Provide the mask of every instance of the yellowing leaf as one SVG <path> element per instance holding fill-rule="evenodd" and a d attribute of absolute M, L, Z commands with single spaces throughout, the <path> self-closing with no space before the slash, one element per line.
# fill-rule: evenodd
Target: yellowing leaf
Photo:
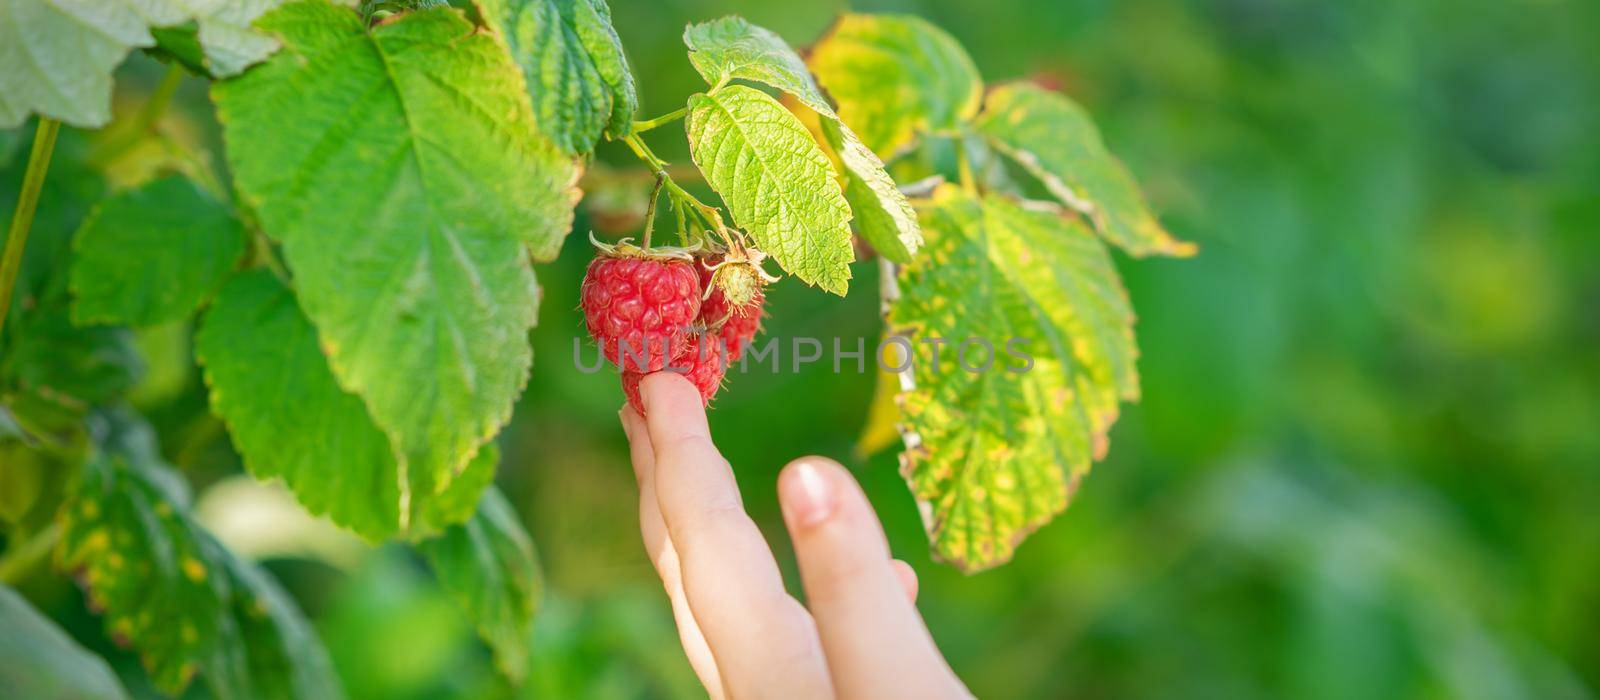
<path fill-rule="evenodd" d="M 709 95 L 700 94 L 690 97 L 687 129 L 693 158 L 711 187 L 724 199 L 737 225 L 750 233 L 759 247 L 771 256 L 786 270 L 803 280 L 839 295 L 846 293 L 853 255 L 848 224 L 851 216 L 831 165 L 799 120 L 764 92 L 736 84 Z"/>
<path fill-rule="evenodd" d="M 1139 189 L 1124 165 L 1106 150 L 1093 123 L 1083 109 L 1061 94 L 1027 83 L 1016 83 L 997 88 L 988 96 L 978 128 L 998 150 L 1009 155 L 1043 183 L 1053 196 L 1090 217 L 1104 238 L 1135 255 L 1162 254 L 1186 258 L 1196 252 L 1194 244 L 1173 238 L 1150 212 Z"/>
<path fill-rule="evenodd" d="M 861 140 L 873 151 L 885 157 L 910 144 L 922 132 L 955 129 L 978 113 L 983 83 L 970 57 L 949 34 L 916 16 L 845 14 L 813 49 L 810 58 L 811 69 L 837 103 L 839 116 L 859 129 Z"/>
<path fill-rule="evenodd" d="M 408 13 L 368 30 L 353 11 L 314 1 L 288 5 L 259 19 L 257 27 L 276 33 L 286 45 L 274 58 L 239 77 L 218 83 L 213 91 L 238 188 L 268 234 L 281 242 L 300 304 L 313 324 L 340 387 L 362 398 L 375 424 L 386 434 L 402 471 L 425 473 L 436 490 L 446 487 L 505 422 L 528 376 L 532 355 L 525 336 L 535 322 L 538 292 L 529 259 L 551 259 L 569 230 L 576 197 L 574 164 L 535 130 L 522 76 L 501 45 L 450 7 Z"/>
<path fill-rule="evenodd" d="M 901 418 L 912 437 L 901 463 L 915 496 L 923 504 L 935 555 L 970 571 L 1006 562 L 1020 541 L 1063 509 L 1078 483 L 1105 448 L 1107 431 L 1117 416 L 1118 400 L 1138 397 L 1131 309 L 1106 249 L 1087 228 L 1051 205 L 1037 206 L 994 195 L 979 199 L 947 185 L 921 211 L 928 246 L 899 277 L 900 297 L 890 306 L 889 331 L 909 337 L 914 388 L 901 394 Z"/>

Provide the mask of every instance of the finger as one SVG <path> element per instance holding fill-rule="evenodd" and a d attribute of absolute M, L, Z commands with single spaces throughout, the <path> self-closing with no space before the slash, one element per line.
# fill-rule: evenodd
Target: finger
<path fill-rule="evenodd" d="M 916 600 L 919 588 L 919 581 L 914 569 L 903 560 L 895 559 L 890 562 L 900 579 L 901 584 L 908 600 L 914 604 Z"/>
<path fill-rule="evenodd" d="M 665 371 L 646 376 L 640 384 L 655 465 L 654 480 L 658 507 L 679 560 L 687 602 L 707 641 L 726 689 L 732 697 L 760 697 L 778 689 L 797 697 L 824 697 L 832 693 L 813 623 L 804 609 L 785 591 L 777 565 L 761 533 L 744 511 L 732 470 L 711 441 L 700 394 L 684 377 Z"/>
<path fill-rule="evenodd" d="M 789 464 L 779 477 L 780 502 L 795 548 L 809 607 L 815 619 L 834 685 L 840 698 L 924 698 L 967 697 L 966 691 L 940 655 L 908 595 L 905 581 L 892 562 L 882 528 L 855 480 L 838 463 L 812 456 Z"/>
<path fill-rule="evenodd" d="M 640 527 L 648 555 L 656 569 L 669 598 L 681 644 L 692 669 L 712 698 L 723 698 L 722 684 L 713 656 L 687 603 L 681 580 L 681 571 L 677 554 L 672 546 L 657 505 L 654 482 L 654 457 L 646 426 L 632 407 L 624 406 L 619 414 L 625 433 L 629 439 L 632 462 L 640 494 Z"/>

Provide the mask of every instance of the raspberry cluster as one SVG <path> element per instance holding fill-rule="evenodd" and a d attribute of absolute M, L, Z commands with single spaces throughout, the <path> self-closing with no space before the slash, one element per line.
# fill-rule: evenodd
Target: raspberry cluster
<path fill-rule="evenodd" d="M 634 411 L 645 414 L 638 387 L 644 375 L 663 370 L 682 372 L 698 390 L 707 406 L 720 388 L 730 363 L 739 359 L 759 330 L 764 301 L 761 272 L 743 261 L 728 261 L 717 255 L 686 256 L 653 254 L 645 250 L 602 248 L 585 275 L 581 302 L 588 331 L 600 346 L 605 357 L 621 369 L 623 390 Z"/>
<path fill-rule="evenodd" d="M 688 346 L 688 334 L 700 311 L 701 289 L 693 263 L 687 260 L 603 254 L 593 260 L 586 271 L 581 294 L 581 303 L 588 332 L 598 344 L 607 359 L 625 371 L 649 372 L 659 370 Z"/>

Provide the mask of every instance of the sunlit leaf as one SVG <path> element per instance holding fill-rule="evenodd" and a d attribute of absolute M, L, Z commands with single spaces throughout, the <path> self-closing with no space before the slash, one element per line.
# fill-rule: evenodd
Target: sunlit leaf
<path fill-rule="evenodd" d="M 295 605 L 269 578 L 225 549 L 189 517 L 179 477 L 146 456 L 117 452 L 94 459 L 82 471 L 79 484 L 62 511 L 63 532 L 56 556 L 61 567 L 79 576 L 95 609 L 103 611 L 111 637 L 136 649 L 158 690 L 177 695 L 198 672 L 213 695 L 219 698 L 335 698 L 341 694 L 324 650 Z"/>
<path fill-rule="evenodd" d="M 497 456 L 492 443 L 481 450 L 471 464 L 440 493 L 427 471 L 402 469 L 393 456 L 387 439 L 372 421 L 360 399 L 339 388 L 316 341 L 315 331 L 298 307 L 293 294 L 265 269 L 241 274 L 226 286 L 206 316 L 196 340 L 197 357 L 203 366 L 214 411 L 224 420 L 247 469 L 260 480 L 281 479 L 307 509 L 374 541 L 400 535 L 414 537 L 466 519 L 473 511 L 477 497 L 492 479 Z"/>
<path fill-rule="evenodd" d="M 225 204 L 217 201 L 184 177 L 171 176 L 113 195 L 92 213 L 74 239 L 75 254 L 71 270 L 74 322 L 145 326 L 186 317 L 219 288 L 244 251 L 244 229 Z"/>
<path fill-rule="evenodd" d="M 717 85 L 736 78 L 766 84 L 788 93 L 819 115 L 819 129 L 840 162 L 845 178 L 844 193 L 861 233 L 878 251 L 893 260 L 906 263 L 922 240 L 914 210 L 886 171 L 881 160 L 839 118 L 814 81 L 802 58 L 777 34 L 734 16 L 688 26 L 683 35 L 691 61 L 709 84 Z"/>
<path fill-rule="evenodd" d="M 691 63 L 709 84 L 718 85 L 737 78 L 766 84 L 796 96 L 809 107 L 829 117 L 834 116 L 833 110 L 817 86 L 804 62 L 779 35 L 769 30 L 752 24 L 737 15 L 686 26 L 683 39 L 688 48 Z"/>
<path fill-rule="evenodd" d="M 842 164 L 845 178 L 844 192 L 854 214 L 858 230 L 880 254 L 894 262 L 908 263 L 924 240 L 915 211 L 907 198 L 887 172 L 882 161 L 842 121 L 822 119 L 819 124 L 821 131 Z"/>
<path fill-rule="evenodd" d="M 1063 509 L 1078 482 L 1106 447 L 1106 432 L 1117 415 L 1119 400 L 1138 397 L 1131 308 L 1104 246 L 1087 227 L 1051 205 L 1033 206 L 993 194 L 980 199 L 948 185 L 939 189 L 921 213 L 929 244 L 899 276 L 900 298 L 893 303 L 889 317 L 890 332 L 910 337 L 914 388 L 900 396 L 904 425 L 913 435 L 902 463 L 915 496 L 923 503 L 935 555 L 970 571 L 1007 561 L 1021 540 Z"/>
<path fill-rule="evenodd" d="M 628 134 L 637 104 L 636 90 L 619 37 L 612 26 L 609 9 L 604 0 L 476 0 L 485 18 L 503 34 L 513 58 L 523 72 L 533 103 L 535 119 L 541 130 L 566 152 L 576 154 L 591 151 L 603 133 L 615 138 Z"/>
<path fill-rule="evenodd" d="M 687 128 L 693 157 L 711 187 L 721 195 L 738 226 L 748 231 L 760 248 L 770 254 L 786 270 L 806 282 L 842 296 L 846 292 L 853 258 L 849 226 L 850 214 L 831 164 L 798 119 L 767 94 L 742 85 L 727 86 L 711 95 L 698 94 L 690 98 Z"/>
<path fill-rule="evenodd" d="M 978 113 L 983 85 L 975 65 L 958 43 L 946 32 L 915 16 L 845 14 L 813 49 L 810 58 L 811 69 L 836 102 L 842 120 L 858 128 L 862 140 L 871 150 L 885 157 L 908 145 L 921 133 L 955 129 Z"/>
<path fill-rule="evenodd" d="M 996 148 L 1010 156 L 1041 181 L 1052 195 L 1089 216 L 1106 239 L 1135 255 L 1162 254 L 1182 257 L 1195 254 L 1195 245 L 1172 237 L 1152 214 L 1127 168 L 1106 150 L 1090 117 L 1077 105 L 1062 95 L 1025 82 L 998 87 L 986 98 L 985 111 L 977 127 Z"/>
<path fill-rule="evenodd" d="M 213 88 L 236 184 L 269 235 L 281 242 L 301 306 L 312 321 L 339 386 L 362 398 L 375 424 L 387 435 L 403 471 L 425 473 L 437 489 L 450 482 L 506 420 L 528 376 L 532 355 L 525 336 L 535 322 L 538 293 L 529 259 L 550 260 L 569 230 L 576 197 L 574 163 L 536 132 L 519 70 L 490 34 L 475 29 L 455 7 L 412 12 L 368 30 L 353 10 L 305 1 L 268 13 L 256 25 L 281 37 L 286 47 L 269 61 Z"/>
<path fill-rule="evenodd" d="M 10 588 L 0 585 L 0 647 L 0 688 L 10 698 L 57 698 L 79 700 L 116 700 L 128 697 L 126 691 L 105 661 L 87 650 Z"/>
<path fill-rule="evenodd" d="M 426 556 L 441 584 L 461 605 L 493 652 L 498 668 L 516 682 L 526 675 L 533 621 L 543 590 L 542 576 L 533 543 L 514 510 L 497 489 L 492 488 L 485 492 L 475 515 L 464 523 L 451 527 L 437 538 L 419 543 L 416 547 Z"/>

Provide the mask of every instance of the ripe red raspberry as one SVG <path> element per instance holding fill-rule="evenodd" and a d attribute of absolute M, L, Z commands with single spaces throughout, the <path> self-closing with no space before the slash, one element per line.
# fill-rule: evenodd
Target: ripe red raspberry
<path fill-rule="evenodd" d="M 720 341 L 709 333 L 693 337 L 687 351 L 679 355 L 665 371 L 680 371 L 700 392 L 703 405 L 708 407 L 721 385 L 730 361 L 719 347 Z M 646 415 L 639 386 L 646 373 L 623 371 L 622 376 L 622 385 L 629 404 L 641 416 Z"/>
<path fill-rule="evenodd" d="M 701 326 L 710 332 L 716 333 L 727 349 L 730 361 L 737 361 L 759 330 L 764 307 L 764 293 L 759 269 L 745 263 L 728 262 L 718 265 L 713 261 L 714 270 L 705 263 L 698 266 L 700 283 L 705 292 L 698 319 Z M 747 297 L 739 304 L 734 304 L 734 296 Z"/>
<path fill-rule="evenodd" d="M 662 369 L 674 355 L 687 348 L 687 335 L 700 310 L 700 288 L 694 266 L 689 260 L 657 255 L 624 245 L 615 248 L 603 247 L 589 266 L 582 285 L 581 303 L 588 332 L 600 346 L 605 357 L 623 370 L 648 372 Z"/>

